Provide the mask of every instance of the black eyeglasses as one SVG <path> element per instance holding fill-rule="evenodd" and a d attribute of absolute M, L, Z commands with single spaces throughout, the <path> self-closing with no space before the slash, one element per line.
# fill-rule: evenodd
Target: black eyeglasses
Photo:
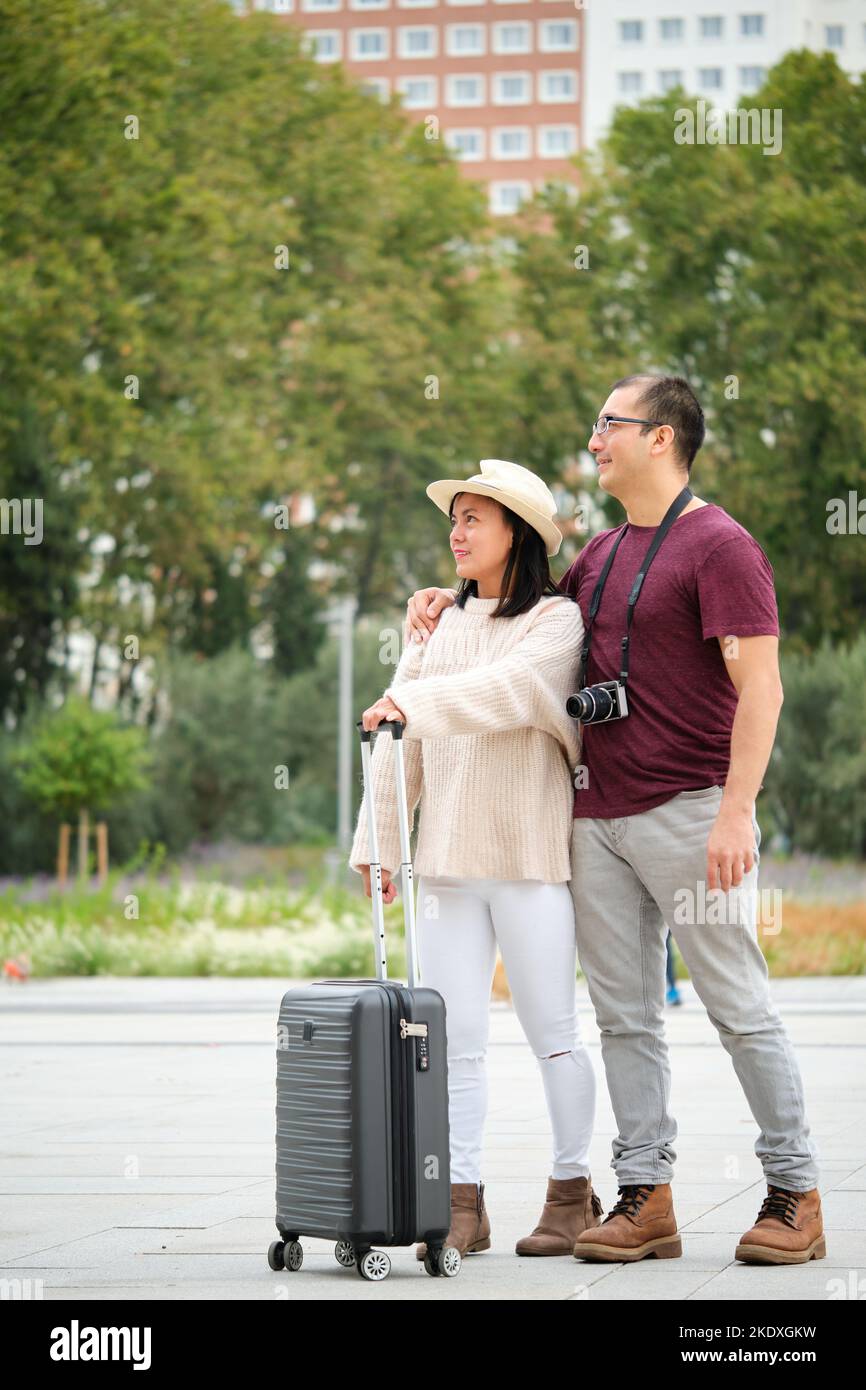
<path fill-rule="evenodd" d="M 637 423 L 645 425 L 660 425 L 666 422 L 655 420 L 640 419 L 635 417 L 623 417 L 612 415 L 606 415 L 598 418 L 594 424 L 593 433 L 601 435 L 607 432 L 609 426 L 611 422 L 624 423 Z"/>

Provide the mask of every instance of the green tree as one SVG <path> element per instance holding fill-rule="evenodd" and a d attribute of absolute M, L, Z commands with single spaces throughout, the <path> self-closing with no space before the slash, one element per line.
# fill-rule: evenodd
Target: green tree
<path fill-rule="evenodd" d="M 79 695 L 71 695 L 60 709 L 44 717 L 13 753 L 12 761 L 23 789 L 42 811 L 56 818 L 79 820 L 79 873 L 84 878 L 88 869 L 87 840 L 90 814 L 104 811 L 126 794 L 148 786 L 145 770 L 147 763 L 146 739 L 142 729 L 122 727 L 114 713 L 97 711 Z"/>
<path fill-rule="evenodd" d="M 326 69 L 302 51 L 299 31 L 271 14 L 236 15 L 222 0 L 143 0 L 137 5 L 58 0 L 49 7 L 0 0 L 0 114 L 5 135 L 0 156 L 0 285 L 6 317 L 0 348 L 0 459 L 17 449 L 20 404 L 36 419 L 45 468 L 46 513 L 69 520 L 64 479 L 82 489 L 75 534 L 87 580 L 76 595 L 81 618 L 104 651 L 133 631 L 151 656 L 178 642 L 200 652 L 220 649 L 207 592 L 216 586 L 231 640 L 242 639 L 270 577 L 262 570 L 275 539 L 267 509 L 298 492 L 312 492 L 317 508 L 312 542 L 334 589 L 357 593 L 361 608 L 390 593 L 394 578 L 430 536 L 425 484 L 437 473 L 474 463 L 478 440 L 501 412 L 495 376 L 497 283 L 481 244 L 487 219 L 481 192 L 462 176 L 454 158 L 399 111 L 366 94 L 338 65 Z M 244 595 L 234 585 L 237 564 L 244 570 Z"/>
<path fill-rule="evenodd" d="M 64 683 L 65 644 L 63 638 L 78 608 L 78 576 L 86 560 L 86 552 L 76 536 L 74 523 L 81 496 L 73 482 L 55 486 L 39 423 L 24 402 L 10 407 L 15 412 L 16 424 L 3 471 L 4 498 L 0 499 L 0 507 L 8 508 L 9 528 L 0 533 L 0 715 L 4 710 L 12 721 L 20 720 L 29 703 L 39 706 L 52 684 Z M 12 526 L 18 520 L 31 531 L 29 537 Z"/>
<path fill-rule="evenodd" d="M 692 473 L 697 491 L 728 509 L 765 547 L 775 568 L 783 630 L 795 645 L 812 647 L 826 635 L 848 641 L 858 633 L 866 596 L 861 535 L 827 533 L 830 500 L 866 494 L 866 404 L 859 386 L 866 358 L 866 89 L 841 71 L 833 56 L 804 51 L 788 54 L 744 106 L 783 112 L 782 149 L 766 155 L 762 143 L 676 143 L 678 113 L 697 106 L 680 91 L 619 111 L 599 155 L 585 158 L 581 199 L 549 198 L 550 236 L 525 236 L 514 270 L 520 281 L 529 407 L 526 430 L 552 452 L 556 436 L 576 433 L 584 448 L 592 415 L 583 387 L 591 383 L 597 409 L 613 379 L 640 369 L 675 371 L 689 376 L 704 404 L 710 433 Z M 573 250 L 580 243 L 588 247 L 588 269 L 574 269 Z M 606 381 L 599 383 L 598 362 L 604 362 Z"/>
<path fill-rule="evenodd" d="M 279 551 L 279 564 L 263 597 L 260 616 L 269 620 L 272 634 L 274 667 L 283 676 L 290 677 L 314 664 L 325 636 L 324 611 L 321 600 L 310 577 L 310 567 L 315 555 L 307 527 L 295 527 L 287 534 L 285 542 Z"/>

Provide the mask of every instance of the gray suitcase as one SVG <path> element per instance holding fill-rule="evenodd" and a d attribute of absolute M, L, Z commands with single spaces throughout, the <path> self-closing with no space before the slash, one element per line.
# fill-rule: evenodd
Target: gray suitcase
<path fill-rule="evenodd" d="M 368 822 L 377 978 L 373 980 L 320 980 L 284 993 L 279 1013 L 276 1064 L 276 1222 L 280 1238 L 269 1246 L 268 1259 L 271 1269 L 299 1270 L 303 1259 L 300 1235 L 335 1240 L 336 1261 L 371 1281 L 385 1278 L 391 1269 L 389 1255 L 373 1246 L 406 1246 L 418 1240 L 427 1241 L 426 1271 L 433 1276 L 456 1276 L 461 1264 L 459 1250 L 444 1244 L 450 1225 L 450 1175 L 445 1006 L 441 994 L 418 984 L 417 942 L 401 722 L 379 724 L 391 734 L 395 764 L 402 861 L 400 875 L 406 934 L 408 985 L 387 978 L 381 869 L 373 794 L 365 795 Z M 371 734 L 359 723 L 364 783 L 369 794 L 371 779 Z"/>

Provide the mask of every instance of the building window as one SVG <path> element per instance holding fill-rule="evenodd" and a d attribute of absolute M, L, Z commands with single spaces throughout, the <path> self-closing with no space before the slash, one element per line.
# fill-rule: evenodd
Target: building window
<path fill-rule="evenodd" d="M 352 10 L 379 10 L 386 9 L 390 7 L 391 0 L 349 0 L 349 8 Z"/>
<path fill-rule="evenodd" d="M 539 22 L 539 52 L 554 52 L 575 51 L 577 47 L 577 25 L 575 20 L 553 20 Z"/>
<path fill-rule="evenodd" d="M 496 127 L 492 132 L 492 158 L 497 159 L 529 159 L 531 152 L 531 136 L 529 127 Z"/>
<path fill-rule="evenodd" d="M 457 156 L 463 162 L 472 162 L 482 160 L 485 156 L 485 132 L 477 128 L 462 128 L 445 131 L 445 143 Z"/>
<path fill-rule="evenodd" d="M 429 109 L 438 105 L 437 80 L 435 76 L 404 76 L 397 80 L 397 90 L 401 93 L 403 106 L 407 109 Z"/>
<path fill-rule="evenodd" d="M 683 86 L 683 75 L 682 70 L 674 69 L 661 70 L 658 75 L 660 92 L 664 93 L 668 92 L 677 87 Z"/>
<path fill-rule="evenodd" d="M 698 86 L 703 91 L 714 90 L 720 90 L 723 86 L 723 69 L 716 67 L 702 68 L 698 70 Z"/>
<path fill-rule="evenodd" d="M 446 0 L 446 3 L 453 6 L 468 5 L 476 5 L 485 4 L 487 0 Z"/>
<path fill-rule="evenodd" d="M 766 74 L 765 68 L 756 66 L 749 66 L 739 68 L 739 84 L 741 93 L 752 93 L 758 90 L 763 84 Z"/>
<path fill-rule="evenodd" d="M 389 30 L 382 28 L 377 29 L 356 29 L 351 31 L 351 57 L 357 61 L 372 61 L 386 59 L 390 56 L 389 35 Z"/>
<path fill-rule="evenodd" d="M 578 147 L 577 138 L 577 128 L 573 125 L 562 125 L 560 126 L 539 126 L 538 131 L 538 156 L 545 158 L 567 158 L 576 153 Z"/>
<path fill-rule="evenodd" d="M 492 181 L 489 189 L 490 199 L 490 212 L 496 215 L 508 215 L 516 213 L 523 202 L 529 199 L 532 194 L 531 184 L 527 181 L 506 182 L 502 181 Z"/>
<path fill-rule="evenodd" d="M 486 53 L 486 26 L 481 24 L 473 25 L 448 24 L 446 28 L 446 54 L 453 56 L 478 56 Z"/>
<path fill-rule="evenodd" d="M 319 62 L 332 62 L 342 58 L 341 31 L 333 30 L 326 31 L 310 30 L 305 30 L 305 34 L 311 47 L 312 56 Z"/>
<path fill-rule="evenodd" d="M 739 32 L 742 37 L 759 37 L 764 35 L 765 30 L 764 26 L 765 16 L 762 14 L 742 14 L 739 16 L 740 22 Z"/>
<path fill-rule="evenodd" d="M 529 23 L 498 23 L 493 25 L 493 52 L 497 54 L 520 53 L 528 53 L 532 51 L 531 38 L 531 27 Z"/>
<path fill-rule="evenodd" d="M 703 16 L 699 18 L 699 35 L 701 39 L 719 39 L 723 38 L 724 20 L 722 16 Z"/>
<path fill-rule="evenodd" d="M 493 74 L 493 94 L 492 99 L 494 105 L 528 104 L 532 98 L 532 89 L 531 74 L 526 72 L 506 72 Z"/>
<path fill-rule="evenodd" d="M 438 55 L 438 31 L 433 27 L 414 27 L 402 26 L 399 30 L 399 54 L 403 59 L 428 58 Z"/>
<path fill-rule="evenodd" d="M 617 74 L 617 88 L 621 95 L 637 95 L 641 93 L 643 89 L 643 74 L 639 71 L 622 71 Z"/>
<path fill-rule="evenodd" d="M 310 13 L 314 13 L 326 11 L 331 12 L 342 9 L 342 0 L 301 0 L 301 4 L 300 8 L 305 12 Z"/>
<path fill-rule="evenodd" d="M 675 42 L 682 41 L 684 34 L 684 21 L 680 18 L 667 18 L 659 20 L 659 35 L 662 42 Z"/>
<path fill-rule="evenodd" d="M 644 28 L 643 21 L 639 20 L 626 20 L 619 22 L 618 26 L 619 38 L 620 42 L 627 43 L 633 43 L 642 42 L 644 37 Z"/>
<path fill-rule="evenodd" d="M 484 104 L 485 96 L 485 80 L 482 74 L 463 75 L 451 74 L 446 80 L 446 105 L 453 107 L 459 107 L 480 106 Z"/>
<path fill-rule="evenodd" d="M 844 47 L 844 25 L 825 25 L 825 46 L 832 49 L 840 49 Z"/>
<path fill-rule="evenodd" d="M 576 71 L 568 70 L 549 70 L 539 74 L 540 83 L 539 88 L 539 100 L 546 103 L 561 102 L 572 102 L 577 100 L 578 80 L 578 75 Z"/>
<path fill-rule="evenodd" d="M 380 101 L 387 102 L 389 94 L 389 82 L 387 78 L 372 77 L 362 80 L 359 84 L 361 89 L 371 95 L 377 96 Z"/>
<path fill-rule="evenodd" d="M 397 5 L 402 8 L 429 8 L 434 7 L 438 4 L 438 0 L 396 0 Z"/>

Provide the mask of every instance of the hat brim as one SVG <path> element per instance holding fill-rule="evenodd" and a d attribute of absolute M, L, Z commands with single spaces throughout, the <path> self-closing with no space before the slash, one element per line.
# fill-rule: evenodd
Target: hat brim
<path fill-rule="evenodd" d="M 550 519 L 527 503 L 495 485 L 456 479 L 445 479 L 432 482 L 426 489 L 426 493 L 440 510 L 448 517 L 451 500 L 457 492 L 470 492 L 490 497 L 519 515 L 541 534 L 549 558 L 557 554 L 562 544 L 563 535 Z"/>

